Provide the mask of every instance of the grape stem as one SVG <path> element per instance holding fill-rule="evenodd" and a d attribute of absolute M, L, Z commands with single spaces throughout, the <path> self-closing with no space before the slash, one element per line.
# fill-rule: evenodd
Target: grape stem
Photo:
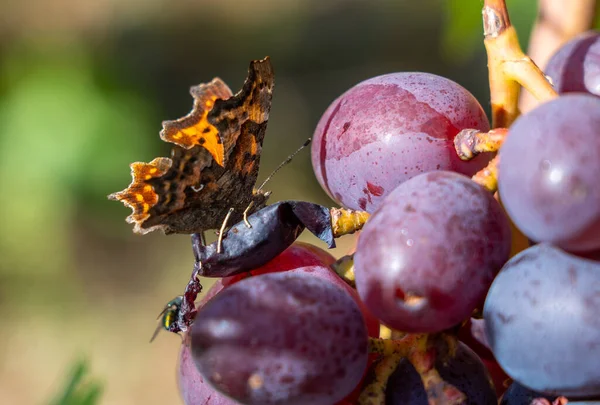
<path fill-rule="evenodd" d="M 521 49 L 516 31 L 511 24 L 505 2 L 504 0 L 485 0 L 482 13 L 484 30 L 484 44 L 487 52 L 492 112 L 492 128 L 509 127 L 519 114 L 518 101 L 521 85 L 525 88 L 540 102 L 544 102 L 558 96 L 556 92 L 543 73 L 537 66 Z"/>
<path fill-rule="evenodd" d="M 354 288 L 356 287 L 355 280 L 354 270 L 353 255 L 347 255 L 342 257 L 330 266 L 337 275 L 345 282 L 349 285 Z"/>
<path fill-rule="evenodd" d="M 597 6 L 597 0 L 572 0 L 568 1 L 558 0 L 539 0 L 537 18 L 530 37 L 528 49 L 528 55 L 544 70 L 551 56 L 564 44 L 575 36 L 592 28 Z M 529 93 L 522 93 L 519 102 L 520 111 L 527 112 L 536 105 L 535 101 Z"/>
<path fill-rule="evenodd" d="M 337 238 L 344 235 L 351 234 L 360 230 L 369 218 L 370 214 L 364 211 L 358 211 L 341 208 L 333 208 L 330 210 L 333 233 L 335 238 Z"/>
<path fill-rule="evenodd" d="M 360 405 L 378 405 L 385 404 L 386 389 L 389 378 L 396 369 L 404 357 L 398 354 L 381 357 L 374 365 L 372 371 L 372 379 L 369 384 L 365 385 L 362 389 L 357 404 Z"/>
<path fill-rule="evenodd" d="M 464 129 L 458 133 L 454 140 L 455 149 L 459 157 L 463 160 L 470 160 L 480 153 L 489 152 L 498 152 L 508 133 L 507 128 L 497 128 L 487 132 L 481 132 L 476 129 Z"/>
<path fill-rule="evenodd" d="M 410 352 L 408 358 L 411 363 L 420 376 L 427 394 L 429 405 L 441 405 L 466 404 L 467 400 L 466 395 L 452 385 L 443 380 L 435 368 L 436 356 L 436 350 L 426 337 L 426 338 L 417 341 L 416 349 Z M 456 340 L 445 334 L 444 338 L 451 346 L 450 352 L 455 352 L 456 348 Z"/>
<path fill-rule="evenodd" d="M 488 190 L 493 193 L 497 191 L 497 183 L 498 165 L 501 156 L 497 155 L 490 161 L 486 167 L 475 174 L 472 178 L 474 182 L 482 186 Z"/>

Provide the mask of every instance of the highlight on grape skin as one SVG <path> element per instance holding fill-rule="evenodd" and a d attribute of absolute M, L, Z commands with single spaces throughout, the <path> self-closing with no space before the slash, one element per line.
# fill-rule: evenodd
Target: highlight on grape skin
<path fill-rule="evenodd" d="M 484 314 L 487 337 L 496 358 L 507 374 L 526 387 L 546 394 L 565 395 L 568 399 L 600 395 L 600 343 L 600 263 L 574 256 L 548 244 L 540 244 L 527 249 L 511 259 L 494 280 L 485 302 Z"/>
<path fill-rule="evenodd" d="M 499 204 L 488 191 L 460 174 L 443 171 L 436 171 L 417 176 L 400 185 L 387 197 L 362 230 L 355 255 L 356 284 L 359 294 L 371 312 L 385 324 L 397 330 L 420 333 L 441 331 L 455 325 L 468 318 L 474 309 L 481 304 L 494 277 L 508 258 L 510 247 L 510 231 L 508 221 Z"/>
<path fill-rule="evenodd" d="M 220 391 L 246 404 L 317 404 L 329 405 L 342 399 L 354 389 L 361 379 L 367 364 L 367 330 L 359 307 L 347 292 L 321 279 L 305 274 L 271 273 L 245 279 L 221 291 L 199 311 L 190 332 L 191 348 L 196 366 L 207 380 Z"/>
<path fill-rule="evenodd" d="M 356 85 L 337 98 L 324 113 L 315 130 L 311 147 L 313 168 L 318 181 L 326 192 L 338 203 L 348 208 L 372 212 L 385 197 L 399 184 L 418 174 L 434 170 L 449 170 L 471 176 L 486 165 L 490 158 L 489 154 L 483 154 L 468 162 L 460 160 L 454 151 L 453 138 L 461 129 L 472 128 L 485 132 L 489 130 L 488 118 L 477 100 L 464 88 L 451 80 L 428 73 L 416 72 L 403 72 L 374 77 Z"/>
<path fill-rule="evenodd" d="M 600 177 L 600 98 L 584 94 L 568 94 L 543 104 L 522 116 L 513 124 L 501 149 L 498 182 L 499 192 L 505 208 L 517 227 L 532 240 L 539 242 L 549 242 L 571 251 L 587 251 L 600 249 L 600 189 L 598 181 Z"/>

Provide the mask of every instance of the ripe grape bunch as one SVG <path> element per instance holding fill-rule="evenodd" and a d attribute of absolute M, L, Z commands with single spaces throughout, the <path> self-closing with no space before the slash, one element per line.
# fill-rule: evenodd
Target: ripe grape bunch
<path fill-rule="evenodd" d="M 329 196 L 357 221 L 352 231 L 362 227 L 354 250 L 338 260 L 316 246 L 297 242 L 254 269 L 224 273 L 196 306 L 193 301 L 199 290 L 195 277 L 202 269 L 198 252 L 196 270 L 182 300 L 171 302 L 162 320 L 165 328 L 184 332 L 179 361 L 179 387 L 184 402 L 189 405 L 284 404 L 494 405 L 541 404 L 589 403 L 600 399 L 600 171 L 600 33 L 589 31 L 558 50 L 544 74 L 520 49 L 503 1 L 484 1 L 485 44 L 489 60 L 492 124 L 476 99 L 467 90 L 451 80 L 428 73 L 408 72 L 386 74 L 360 82 L 333 101 L 316 126 L 312 147 L 312 164 L 318 181 Z M 311 207 L 321 215 L 318 221 L 299 202 L 294 213 L 309 230 L 328 241 L 320 222 L 331 221 L 335 225 L 349 218 Z M 516 107 L 520 84 L 538 99 L 537 107 L 520 116 Z M 257 232 L 268 232 L 268 227 L 245 228 L 242 223 L 236 230 L 238 240 Z M 219 276 L 217 266 L 209 276 Z M 252 255 L 252 243 L 244 254 Z"/>

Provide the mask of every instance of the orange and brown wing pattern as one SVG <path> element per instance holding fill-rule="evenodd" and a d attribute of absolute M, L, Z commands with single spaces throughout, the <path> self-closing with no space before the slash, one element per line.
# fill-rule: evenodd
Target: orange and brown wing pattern
<path fill-rule="evenodd" d="M 139 233 L 144 233 L 140 226 L 150 215 L 150 209 L 157 204 L 159 197 L 152 186 L 148 183 L 151 179 L 163 176 L 171 168 L 172 160 L 167 158 L 156 158 L 149 163 L 137 162 L 130 164 L 132 181 L 128 189 L 108 195 L 109 199 L 123 202 L 127 206 L 132 209 L 132 214 L 127 217 L 126 222 L 134 224 L 134 232 Z"/>
<path fill-rule="evenodd" d="M 133 183 L 125 190 L 108 197 L 120 201 L 134 210 L 127 220 L 135 224 L 134 232 L 143 234 L 159 228 L 166 233 L 192 233 L 219 227 L 229 208 L 234 208 L 237 215 L 242 213 L 248 203 L 254 199 L 253 187 L 256 181 L 261 148 L 270 110 L 273 86 L 273 72 L 269 58 L 251 62 L 247 78 L 241 90 L 233 96 L 227 86 L 219 79 L 192 88 L 191 93 L 194 98 L 194 108 L 187 116 L 177 120 L 163 122 L 162 139 L 174 143 L 170 158 L 158 158 L 148 164 L 138 163 L 132 165 Z M 148 177 L 152 164 L 158 168 Z"/>
<path fill-rule="evenodd" d="M 219 165 L 223 166 L 225 157 L 222 136 L 217 129 L 208 119 L 208 115 L 213 108 L 217 100 L 229 99 L 233 94 L 227 85 L 220 78 L 215 78 L 211 82 L 192 87 L 189 91 L 194 99 L 193 110 L 186 116 L 176 120 L 162 122 L 163 128 L 160 134 L 162 140 L 173 143 L 186 149 L 190 149 L 197 145 L 204 147 L 211 154 L 213 158 Z"/>

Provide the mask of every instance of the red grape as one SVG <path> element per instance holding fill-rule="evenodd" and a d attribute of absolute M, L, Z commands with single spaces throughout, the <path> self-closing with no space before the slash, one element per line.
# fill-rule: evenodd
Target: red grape
<path fill-rule="evenodd" d="M 312 146 L 312 163 L 317 178 L 324 190 L 338 203 L 352 209 L 372 211 L 397 185 L 418 174 L 434 170 L 450 170 L 471 176 L 486 165 L 490 157 L 487 153 L 467 162 L 460 160 L 454 150 L 453 139 L 460 130 L 470 127 L 488 132 L 489 124 L 485 113 L 475 98 L 465 89 L 451 80 L 428 73 L 395 73 L 377 77 L 361 82 L 343 94 L 331 104 L 322 117 L 315 131 Z"/>
<path fill-rule="evenodd" d="M 600 249 L 600 188 L 597 183 L 600 176 L 600 98 L 584 94 L 568 94 L 543 104 L 517 119 L 510 129 L 509 134 L 501 149 L 498 179 L 498 186 L 503 205 L 517 227 L 530 238 L 539 242 L 549 242 L 568 250 L 579 251 Z"/>
<path fill-rule="evenodd" d="M 556 90 L 560 93 L 577 92 L 586 92 L 600 97 L 600 33 L 596 31 L 588 31 L 577 36 L 562 46 L 551 58 L 546 69 L 546 74 L 551 78 Z"/>
<path fill-rule="evenodd" d="M 257 275 L 275 272 L 306 273 L 326 280 L 345 289 L 352 297 L 359 306 L 367 326 L 369 336 L 377 337 L 379 333 L 379 322 L 367 309 L 358 296 L 357 292 L 340 279 L 328 266 L 334 262 L 335 258 L 325 251 L 311 244 L 300 242 L 296 242 L 277 257 L 265 265 L 249 273 L 218 279 L 214 283 L 201 300 L 198 307 L 202 308 L 205 304 L 223 290 L 252 275 Z M 210 384 L 206 383 L 190 358 L 189 346 L 185 341 L 181 348 L 179 371 L 179 386 L 182 397 L 187 405 L 197 405 L 212 404 L 212 402 L 201 402 L 210 398 L 215 401 L 226 401 L 224 402 L 215 402 L 215 405 L 226 405 L 238 403 L 215 390 Z"/>
<path fill-rule="evenodd" d="M 317 404 L 329 405 L 340 400 L 353 391 L 363 376 L 367 363 L 367 332 L 361 312 L 353 299 L 343 290 L 322 279 L 308 275 L 285 272 L 265 274 L 243 280 L 221 291 L 198 312 L 190 332 L 192 354 L 197 368 L 214 387 L 246 404 Z"/>
<path fill-rule="evenodd" d="M 510 249 L 510 230 L 507 218 L 492 194 L 463 175 L 444 171 L 436 171 L 416 176 L 397 187 L 385 200 L 363 228 L 355 255 L 356 286 L 360 295 L 370 311 L 384 323 L 395 329 L 407 332 L 437 332 L 453 326 L 468 318 L 476 307 L 481 304 L 494 277 L 508 258 Z"/>

